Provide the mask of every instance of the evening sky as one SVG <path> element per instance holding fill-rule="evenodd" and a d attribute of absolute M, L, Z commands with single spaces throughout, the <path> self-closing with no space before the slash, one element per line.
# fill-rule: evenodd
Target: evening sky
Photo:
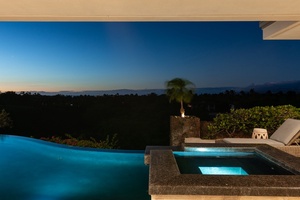
<path fill-rule="evenodd" d="M 138 89 L 163 89 L 166 81 L 176 77 L 185 78 L 195 83 L 196 87 L 221 87 L 226 86 L 245 87 L 251 84 L 262 84 L 268 82 L 277 82 L 299 80 L 300 68 L 300 41 L 267 41 L 262 39 L 262 32 L 257 22 L 133 22 L 129 23 L 121 22 L 27 22 L 0 22 L 0 91 L 55 91 L 70 90 L 74 91 L 91 90 Z"/>

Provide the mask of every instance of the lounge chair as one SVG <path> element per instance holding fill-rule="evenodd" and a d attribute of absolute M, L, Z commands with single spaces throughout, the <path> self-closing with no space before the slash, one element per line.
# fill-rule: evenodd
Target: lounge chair
<path fill-rule="evenodd" d="M 252 144 L 267 144 L 273 146 L 288 146 L 295 142 L 300 135 L 300 120 L 292 119 L 287 119 L 270 137 L 269 139 L 263 139 L 243 138 L 224 138 L 222 142 L 229 143 Z"/>

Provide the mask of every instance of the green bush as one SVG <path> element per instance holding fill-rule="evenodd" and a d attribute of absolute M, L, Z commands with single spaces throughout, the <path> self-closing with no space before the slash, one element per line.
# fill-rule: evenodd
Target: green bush
<path fill-rule="evenodd" d="M 213 122 L 208 125 L 209 137 L 212 138 L 218 135 L 225 135 L 231 137 L 233 137 L 238 134 L 242 134 L 250 137 L 254 128 L 264 128 L 268 130 L 268 134 L 270 135 L 288 118 L 300 119 L 300 109 L 289 105 L 284 105 L 273 107 L 274 106 L 259 107 L 259 106 L 248 109 L 240 109 L 232 110 L 228 113 L 218 114 L 213 120 Z"/>
<path fill-rule="evenodd" d="M 9 115 L 9 113 L 8 113 L 3 109 L 0 113 L 0 128 L 11 127 L 12 127 L 12 121 Z"/>
<path fill-rule="evenodd" d="M 113 149 L 118 148 L 117 143 L 118 143 L 116 133 L 111 139 L 108 134 L 105 140 L 102 140 L 98 141 L 95 139 L 91 137 L 90 138 L 89 140 L 75 138 L 68 134 L 65 134 L 66 138 L 64 139 L 63 139 L 60 137 L 53 136 L 50 138 L 42 138 L 40 139 L 44 140 L 57 143 L 62 144 L 73 146 L 85 147 L 98 148 L 109 149 Z"/>

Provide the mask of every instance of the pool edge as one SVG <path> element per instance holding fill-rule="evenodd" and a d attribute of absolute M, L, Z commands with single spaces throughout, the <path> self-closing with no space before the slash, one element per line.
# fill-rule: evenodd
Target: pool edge
<path fill-rule="evenodd" d="M 188 196 L 194 198 L 197 196 L 224 196 L 228 197 L 232 196 L 247 197 L 276 197 L 281 198 L 296 197 L 300 197 L 300 173 L 293 175 L 262 175 L 240 176 L 234 176 L 228 175 L 224 176 L 211 176 L 188 174 L 180 174 L 179 170 L 176 170 L 177 164 L 173 155 L 172 150 L 174 147 L 167 147 L 156 149 L 152 147 L 147 149 L 150 155 L 145 154 L 150 161 L 149 176 L 149 193 L 155 200 L 160 196 Z M 293 160 L 294 164 L 287 163 L 288 166 L 299 173 L 300 167 L 294 169 L 295 167 L 300 166 L 300 158 L 295 157 L 279 150 L 265 145 L 248 145 L 244 147 L 240 145 L 234 145 L 210 144 L 203 146 L 207 147 L 247 148 L 254 148 L 258 151 L 263 152 L 271 157 L 277 154 L 282 157 L 283 156 L 285 161 L 291 162 Z"/>

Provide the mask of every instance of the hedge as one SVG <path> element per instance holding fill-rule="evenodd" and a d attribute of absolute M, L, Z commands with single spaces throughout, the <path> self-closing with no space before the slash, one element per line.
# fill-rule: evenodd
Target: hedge
<path fill-rule="evenodd" d="M 261 107 L 259 106 L 248 109 L 231 109 L 230 113 L 226 113 L 218 114 L 208 126 L 208 130 L 210 134 L 210 137 L 215 137 L 219 134 L 226 135 L 229 137 L 234 137 L 238 134 L 242 133 L 250 137 L 254 128 L 264 128 L 268 130 L 268 134 L 271 135 L 285 120 L 289 118 L 300 119 L 300 109 L 290 105 L 283 105 L 281 106 L 269 106 Z"/>

